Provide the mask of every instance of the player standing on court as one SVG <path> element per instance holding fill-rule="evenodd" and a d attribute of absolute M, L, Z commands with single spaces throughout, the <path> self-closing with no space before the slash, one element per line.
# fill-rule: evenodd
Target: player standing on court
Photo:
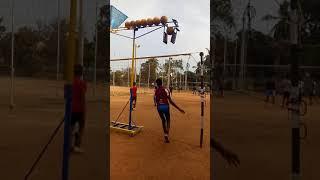
<path fill-rule="evenodd" d="M 270 95 L 272 98 L 272 104 L 275 104 L 275 95 L 276 87 L 275 82 L 273 77 L 272 79 L 267 81 L 266 84 L 266 98 L 265 102 L 268 103 L 269 101 Z"/>
<path fill-rule="evenodd" d="M 157 107 L 158 112 L 162 122 L 162 125 L 164 133 L 165 142 L 168 143 L 169 143 L 169 139 L 170 121 L 170 112 L 169 103 L 179 110 L 182 113 L 186 113 L 174 103 L 171 98 L 170 93 L 168 90 L 163 87 L 161 79 L 157 79 L 156 82 L 157 88 L 155 94 L 155 96 Z"/>
<path fill-rule="evenodd" d="M 283 80 L 282 79 L 283 94 L 282 103 L 282 107 L 285 107 L 285 105 L 288 106 L 288 104 L 290 96 L 290 91 L 292 84 L 291 86 L 291 81 L 289 79 L 287 74 Z"/>
<path fill-rule="evenodd" d="M 81 79 L 81 78 L 83 74 L 83 67 L 79 64 L 78 64 L 74 66 L 74 77 L 72 91 L 72 105 L 71 126 L 71 132 L 74 132 L 76 123 L 78 123 L 79 127 L 79 131 L 75 133 L 75 141 L 73 147 L 70 149 L 74 152 L 82 152 L 84 151 L 80 148 L 81 146 L 82 140 L 84 132 L 85 125 L 86 109 L 86 98 L 85 96 L 87 88 L 86 83 L 85 81 Z"/>
<path fill-rule="evenodd" d="M 136 106 L 137 96 L 137 91 L 136 82 L 133 82 L 133 86 L 134 87 L 130 88 L 131 94 L 132 92 L 132 97 L 131 102 L 132 100 L 133 110 Z"/>

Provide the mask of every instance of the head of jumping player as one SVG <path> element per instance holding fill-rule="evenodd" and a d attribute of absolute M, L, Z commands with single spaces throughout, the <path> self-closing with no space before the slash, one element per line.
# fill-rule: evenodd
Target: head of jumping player
<path fill-rule="evenodd" d="M 136 86 L 136 82 L 133 82 L 133 86 Z"/>

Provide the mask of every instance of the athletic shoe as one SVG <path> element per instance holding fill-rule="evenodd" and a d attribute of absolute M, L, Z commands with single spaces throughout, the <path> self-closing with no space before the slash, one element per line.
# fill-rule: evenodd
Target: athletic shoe
<path fill-rule="evenodd" d="M 166 133 L 164 137 L 165 139 L 165 143 L 169 143 L 170 142 L 167 134 Z"/>
<path fill-rule="evenodd" d="M 73 148 L 73 152 L 78 153 L 84 153 L 84 150 L 79 147 L 74 146 L 76 147 Z"/>

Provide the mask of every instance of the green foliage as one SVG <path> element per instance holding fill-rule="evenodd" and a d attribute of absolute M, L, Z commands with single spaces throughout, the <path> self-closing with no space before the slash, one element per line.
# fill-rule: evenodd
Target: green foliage
<path fill-rule="evenodd" d="M 150 77 L 149 82 L 150 84 L 154 82 L 155 82 L 157 75 L 156 76 L 157 68 L 159 65 L 158 60 L 154 58 L 150 59 L 149 58 L 146 62 L 141 64 L 141 70 L 140 68 L 141 73 L 140 72 L 139 76 L 141 75 L 141 82 L 147 83 L 148 82 L 149 70 L 149 64 L 150 66 Z"/>

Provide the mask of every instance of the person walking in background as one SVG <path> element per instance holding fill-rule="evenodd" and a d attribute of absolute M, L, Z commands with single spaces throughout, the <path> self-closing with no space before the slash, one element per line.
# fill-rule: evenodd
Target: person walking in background
<path fill-rule="evenodd" d="M 85 95 L 87 90 L 86 82 L 83 80 L 81 78 L 83 74 L 83 68 L 80 64 L 76 64 L 74 68 L 74 77 L 72 91 L 72 105 L 71 126 L 71 131 L 75 138 L 71 148 L 71 151 L 80 153 L 84 151 L 81 149 L 81 145 L 84 132 L 85 125 L 86 109 L 86 99 Z M 79 125 L 79 129 L 76 133 L 75 131 L 75 127 L 77 123 Z"/>
<path fill-rule="evenodd" d="M 130 88 L 130 90 L 132 94 L 132 100 L 131 98 L 132 101 L 133 109 L 135 109 L 137 100 L 137 89 L 136 82 L 133 82 L 133 86 L 134 87 Z"/>
<path fill-rule="evenodd" d="M 305 97 L 308 98 L 310 106 L 311 105 L 313 104 L 313 96 L 314 84 L 312 79 L 309 73 L 306 73 L 306 76 L 304 80 L 304 86 L 303 88 Z"/>
<path fill-rule="evenodd" d="M 275 95 L 276 87 L 275 82 L 273 77 L 272 79 L 268 80 L 267 79 L 266 86 L 266 98 L 265 102 L 268 103 L 269 101 L 270 96 L 272 99 L 272 104 L 275 104 Z"/>
<path fill-rule="evenodd" d="M 290 82 L 289 78 L 287 74 L 284 79 L 283 79 L 281 83 L 282 89 L 282 104 L 281 106 L 283 107 L 288 106 L 290 95 L 290 91 L 292 86 L 291 84 L 291 80 Z"/>
<path fill-rule="evenodd" d="M 171 86 L 170 84 L 169 89 L 170 94 L 172 97 L 173 89 L 172 84 Z"/>

